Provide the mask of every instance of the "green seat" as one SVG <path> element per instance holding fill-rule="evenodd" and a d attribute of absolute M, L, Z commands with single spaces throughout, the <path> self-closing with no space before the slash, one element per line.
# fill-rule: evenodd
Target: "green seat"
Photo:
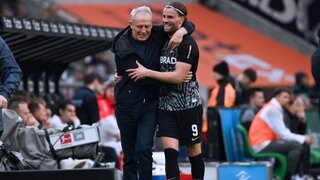
<path fill-rule="evenodd" d="M 313 164 L 320 164 L 320 151 L 315 150 L 311 150 L 310 153 L 310 163 Z"/>
<path fill-rule="evenodd" d="M 270 158 L 275 158 L 275 159 L 278 164 L 275 168 L 274 166 L 274 175 L 282 180 L 286 179 L 285 178 L 286 173 L 287 169 L 287 161 L 285 156 L 279 153 L 270 153 L 272 152 L 266 153 L 255 153 L 252 149 L 249 143 L 247 130 L 240 124 L 236 124 L 238 125 L 236 126 L 238 130 L 241 134 L 243 142 L 245 156 L 248 158 L 251 158 L 255 160 Z"/>

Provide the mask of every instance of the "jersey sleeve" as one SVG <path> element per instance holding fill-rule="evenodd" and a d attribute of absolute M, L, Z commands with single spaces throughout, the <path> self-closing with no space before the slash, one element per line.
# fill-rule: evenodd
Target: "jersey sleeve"
<path fill-rule="evenodd" d="M 194 40 L 190 37 L 189 38 L 185 38 L 178 48 L 178 61 L 181 62 L 187 63 L 189 64 L 193 64 L 193 61 L 197 59 L 199 55 L 199 51 L 197 45 Z"/>

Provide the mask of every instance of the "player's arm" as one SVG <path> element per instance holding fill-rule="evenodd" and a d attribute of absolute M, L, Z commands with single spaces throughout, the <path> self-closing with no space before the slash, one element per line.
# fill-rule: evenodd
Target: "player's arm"
<path fill-rule="evenodd" d="M 191 67 L 191 64 L 186 63 L 182 62 L 178 62 L 177 61 L 175 70 L 171 72 L 160 72 L 148 69 L 143 66 L 138 62 L 136 62 L 138 66 L 138 68 L 132 69 L 128 69 L 127 72 L 128 72 L 130 77 L 136 81 L 143 79 L 148 77 L 149 78 L 155 79 L 161 81 L 161 82 L 178 84 L 179 83 L 185 82 L 186 77 Z"/>

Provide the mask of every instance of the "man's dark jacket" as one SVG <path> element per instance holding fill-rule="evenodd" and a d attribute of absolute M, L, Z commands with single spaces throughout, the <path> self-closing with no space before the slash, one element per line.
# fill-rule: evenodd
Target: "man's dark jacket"
<path fill-rule="evenodd" d="M 119 110 L 131 110 L 135 111 L 134 108 L 135 105 L 140 102 L 158 100 L 159 96 L 159 88 L 161 84 L 158 81 L 148 78 L 143 79 L 136 82 L 130 79 L 126 70 L 132 68 L 137 68 L 136 60 L 146 68 L 158 71 L 160 70 L 160 58 L 161 50 L 164 45 L 168 40 L 168 35 L 164 31 L 162 26 L 153 26 L 150 36 L 148 40 L 148 48 L 153 48 L 152 54 L 150 59 L 143 59 L 143 55 L 139 55 L 139 50 L 135 48 L 138 47 L 134 44 L 139 42 L 132 41 L 132 31 L 129 26 L 121 31 L 115 38 L 113 42 L 112 51 L 114 51 L 117 70 L 117 74 L 122 77 L 120 81 L 116 84 L 115 88 L 115 92 L 116 108 Z M 184 27 L 186 28 L 189 33 L 194 31 L 194 25 L 191 23 L 184 23 Z"/>

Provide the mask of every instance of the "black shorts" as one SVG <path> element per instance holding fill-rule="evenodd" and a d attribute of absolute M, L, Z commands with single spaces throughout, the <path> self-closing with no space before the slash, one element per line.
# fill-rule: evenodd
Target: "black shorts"
<path fill-rule="evenodd" d="M 158 127 L 157 136 L 160 137 L 169 137 L 174 138 L 179 140 L 181 144 L 186 145 L 200 143 L 201 141 L 202 120 L 203 110 L 202 106 L 197 106 L 197 107 L 190 109 L 179 111 L 167 111 L 159 110 L 158 123 Z"/>

